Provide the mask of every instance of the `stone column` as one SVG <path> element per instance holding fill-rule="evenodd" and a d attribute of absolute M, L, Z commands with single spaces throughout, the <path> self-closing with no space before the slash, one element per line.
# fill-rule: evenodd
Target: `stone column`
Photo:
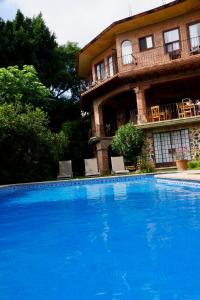
<path fill-rule="evenodd" d="M 139 86 L 135 88 L 134 89 L 136 95 L 137 109 L 138 117 L 138 121 L 137 119 L 138 124 L 146 123 L 147 121 L 147 109 L 145 96 L 145 92 L 149 87 L 150 86 L 146 86 L 140 87 Z"/>
<path fill-rule="evenodd" d="M 103 117 L 103 113 L 102 106 L 97 105 L 99 104 L 94 104 L 94 118 L 95 126 L 96 136 L 100 137 L 105 135 L 104 130 Z"/>
<path fill-rule="evenodd" d="M 94 110 L 92 105 L 91 110 L 91 126 L 92 136 L 95 136 L 96 132 L 95 124 L 94 115 Z"/>
<path fill-rule="evenodd" d="M 97 156 L 98 164 L 101 176 L 102 175 L 106 175 L 110 173 L 109 167 L 109 163 L 108 148 L 103 141 L 100 141 L 96 146 L 97 152 Z"/>

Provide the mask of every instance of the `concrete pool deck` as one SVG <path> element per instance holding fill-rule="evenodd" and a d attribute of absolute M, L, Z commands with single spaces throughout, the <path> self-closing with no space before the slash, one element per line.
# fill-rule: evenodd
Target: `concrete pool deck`
<path fill-rule="evenodd" d="M 162 179 L 172 179 L 177 180 L 175 179 L 182 180 L 187 180 L 196 181 L 200 181 L 200 170 L 186 170 L 188 171 L 178 172 L 171 173 L 159 174 L 155 175 L 155 178 Z"/>

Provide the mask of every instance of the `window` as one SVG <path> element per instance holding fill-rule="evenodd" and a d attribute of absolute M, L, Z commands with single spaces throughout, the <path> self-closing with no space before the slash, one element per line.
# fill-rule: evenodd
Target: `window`
<path fill-rule="evenodd" d="M 131 64 L 133 62 L 132 49 L 132 44 L 131 42 L 127 40 L 128 41 L 124 41 L 122 44 L 122 62 L 124 65 L 127 64 Z"/>
<path fill-rule="evenodd" d="M 107 60 L 108 64 L 108 71 L 110 77 L 111 75 L 111 78 L 114 74 L 114 70 L 113 59 L 112 55 L 110 55 Z"/>
<path fill-rule="evenodd" d="M 187 159 L 190 160 L 191 158 L 190 151 L 189 130 L 187 129 L 182 129 L 180 130 L 172 131 L 170 132 L 154 133 L 153 136 L 154 141 L 155 157 L 156 164 L 164 164 L 171 163 L 175 162 L 176 158 L 176 153 L 180 151 L 181 149 L 184 153 L 184 149 L 188 149 L 187 154 Z"/>
<path fill-rule="evenodd" d="M 101 80 L 105 78 L 105 68 L 104 61 L 101 62 L 96 65 L 96 78 L 97 80 Z"/>
<path fill-rule="evenodd" d="M 176 52 L 176 51 L 180 50 L 180 40 L 179 29 L 178 28 L 164 32 L 164 36 L 165 50 L 168 53 Z"/>
<path fill-rule="evenodd" d="M 190 25 L 189 28 L 189 32 L 190 42 L 191 50 L 192 52 L 199 51 L 200 51 L 200 23 L 195 23 L 197 24 Z"/>
<path fill-rule="evenodd" d="M 153 44 L 153 36 L 151 35 L 149 36 L 147 36 L 143 38 L 140 38 L 139 41 L 140 51 L 144 51 L 150 49 L 152 49 L 154 47 Z"/>

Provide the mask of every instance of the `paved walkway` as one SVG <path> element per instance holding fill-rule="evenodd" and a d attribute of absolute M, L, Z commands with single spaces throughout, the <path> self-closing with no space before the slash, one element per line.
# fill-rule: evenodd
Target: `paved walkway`
<path fill-rule="evenodd" d="M 200 181 L 200 170 L 196 170 L 198 171 L 189 171 L 179 172 L 164 174 L 155 175 L 156 178 L 165 179 L 178 179 L 187 180 Z"/>

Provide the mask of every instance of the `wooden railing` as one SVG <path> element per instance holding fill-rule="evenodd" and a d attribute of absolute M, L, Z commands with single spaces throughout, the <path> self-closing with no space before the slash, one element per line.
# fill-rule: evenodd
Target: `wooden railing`
<path fill-rule="evenodd" d="M 190 103 L 184 102 L 173 103 L 161 105 L 157 105 L 153 106 L 147 108 L 147 122 L 156 122 L 183 118 L 192 117 L 200 115 L 200 105 L 196 104 L 198 100 L 194 100 L 196 101 Z"/>

